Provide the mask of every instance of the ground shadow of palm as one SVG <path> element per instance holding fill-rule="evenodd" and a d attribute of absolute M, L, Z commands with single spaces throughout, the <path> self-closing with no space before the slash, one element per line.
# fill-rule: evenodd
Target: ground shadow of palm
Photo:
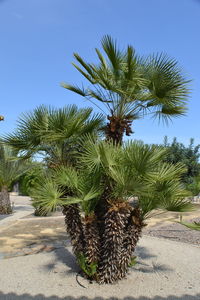
<path fill-rule="evenodd" d="M 80 270 L 79 266 L 77 265 L 75 257 L 68 248 L 64 247 L 60 247 L 54 251 L 55 257 L 54 262 L 46 265 L 42 267 L 47 271 L 47 272 L 55 270 L 58 262 L 60 262 L 67 266 L 68 268 L 65 273 L 69 274 L 70 273 L 78 273 Z"/>
<path fill-rule="evenodd" d="M 173 270 L 169 267 L 169 266 L 157 263 L 153 260 L 153 259 L 157 257 L 156 255 L 152 253 L 145 247 L 137 246 L 137 248 L 135 254 L 137 257 L 137 262 L 135 266 L 130 269 L 130 273 L 136 271 L 142 272 L 144 273 L 165 272 L 169 272 Z M 77 264 L 75 256 L 71 253 L 71 248 L 64 247 L 60 247 L 60 248 L 55 250 L 54 252 L 55 258 L 53 262 L 53 263 L 48 264 L 43 266 L 43 267 L 47 272 L 52 271 L 56 271 L 56 267 L 58 263 L 59 262 L 60 262 L 67 266 L 67 270 L 65 272 L 66 274 L 70 274 L 79 273 L 80 269 L 78 265 Z M 149 261 L 150 259 L 151 263 Z"/>

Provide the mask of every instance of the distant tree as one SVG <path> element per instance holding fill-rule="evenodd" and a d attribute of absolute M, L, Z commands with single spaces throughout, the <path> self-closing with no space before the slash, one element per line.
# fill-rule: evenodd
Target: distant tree
<path fill-rule="evenodd" d="M 193 196 L 196 196 L 200 194 L 200 176 L 195 177 L 193 178 L 193 182 L 186 185 L 187 190 L 191 192 Z"/>
<path fill-rule="evenodd" d="M 186 146 L 182 143 L 178 142 L 176 138 L 173 139 L 172 144 L 168 143 L 168 139 L 166 136 L 164 139 L 164 147 L 166 147 L 168 151 L 167 152 L 164 159 L 165 162 L 171 163 L 175 164 L 180 162 L 184 164 L 186 166 L 186 170 L 187 170 L 183 175 L 182 179 L 184 183 L 190 184 L 194 182 L 194 178 L 200 175 L 200 166 L 199 162 L 200 152 L 200 145 L 194 145 L 194 139 L 192 138 L 191 137 L 189 146 Z"/>

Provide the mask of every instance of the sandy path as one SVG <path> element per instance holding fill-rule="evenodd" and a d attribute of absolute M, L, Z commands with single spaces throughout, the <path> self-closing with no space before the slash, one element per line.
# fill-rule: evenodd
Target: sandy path
<path fill-rule="evenodd" d="M 90 284 L 84 279 L 79 277 L 80 283 L 86 287 L 81 287 L 76 281 L 76 276 L 77 268 L 69 247 L 66 249 L 62 248 L 50 253 L 43 253 L 0 260 L 0 292 L 1 290 L 0 299 L 27 299 L 31 295 L 31 299 L 53 299 L 66 299 L 63 297 L 87 297 L 91 298 L 98 297 L 117 299 L 125 298 L 128 299 L 145 299 L 140 297 L 147 297 L 146 299 L 163 299 L 171 295 L 170 300 L 175 299 L 200 299 L 200 247 L 192 246 L 188 244 L 150 237 L 143 237 L 137 247 L 138 263 L 126 279 L 117 284 L 110 286 L 100 286 L 96 284 Z M 42 298 L 41 294 L 46 297 L 52 298 Z M 17 294 L 21 298 L 16 298 Z M 54 295 L 58 297 L 50 297 Z M 12 295 L 9 293 L 16 293 Z M 28 293 L 23 297 L 22 295 Z M 36 297 L 39 293 L 41 295 Z"/>
<path fill-rule="evenodd" d="M 45 299 L 52 300 L 70 299 L 77 300 L 87 300 L 91 299 L 100 300 L 112 300 L 116 299 L 131 300 L 146 300 L 150 299 L 159 300 L 200 300 L 200 247 L 173 241 L 155 238 L 156 237 L 143 236 L 137 248 L 138 258 L 138 263 L 129 275 L 127 280 L 124 280 L 117 284 L 112 286 L 100 286 L 96 284 L 90 284 L 82 278 L 79 277 L 79 281 L 86 287 L 81 287 L 76 280 L 76 275 L 78 270 L 71 252 L 65 229 L 63 217 L 36 218 L 30 215 L 30 200 L 23 197 L 15 197 L 16 205 L 20 209 L 13 216 L 9 216 L 10 221 L 6 220 L 0 220 L 0 265 L 0 300 L 41 300 Z M 166 226 L 172 231 L 167 230 L 168 234 L 174 233 L 176 238 L 180 238 L 171 221 L 179 219 L 179 214 L 173 213 L 166 213 L 163 215 L 159 215 L 150 220 L 147 228 L 155 234 L 161 235 L 160 229 Z M 181 242 L 183 237 L 190 236 L 191 241 L 195 232 L 181 227 L 180 232 Z M 200 216 L 200 208 L 197 211 L 184 214 L 184 220 Z M 54 251 L 50 252 L 47 251 L 41 252 L 40 246 L 53 245 Z M 5 255 L 16 253 L 17 257 L 7 259 L 3 259 Z M 34 249 L 41 253 L 31 255 Z M 23 214 L 24 208 L 26 208 L 25 216 Z M 62 245 L 67 245 L 66 250 Z"/>
<path fill-rule="evenodd" d="M 31 206 L 30 197 L 22 196 L 16 196 L 10 195 L 10 200 L 13 206 L 14 206 L 14 210 L 13 214 L 9 215 L 0 215 L 0 232 L 6 228 L 13 225 L 16 221 L 29 215 L 33 213 L 34 212 L 34 208 Z"/>

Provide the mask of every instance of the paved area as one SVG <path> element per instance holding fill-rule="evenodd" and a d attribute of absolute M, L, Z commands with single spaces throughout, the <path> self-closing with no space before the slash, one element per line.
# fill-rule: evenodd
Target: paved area
<path fill-rule="evenodd" d="M 59 247 L 64 245 L 67 240 L 67 236 L 64 223 L 64 217 L 48 217 L 40 218 L 34 217 L 36 218 L 22 219 L 17 221 L 6 229 L 0 231 L 0 258 L 9 258 L 15 256 L 27 255 L 28 254 L 37 253 L 46 249 L 51 249 Z"/>
<path fill-rule="evenodd" d="M 49 253 L 43 253 L 0 260 L 0 299 L 25 299 L 85 299 L 127 299 L 170 299 L 168 300 L 177 299 L 200 299 L 200 248 L 183 243 L 150 237 L 143 237 L 138 245 L 137 250 L 138 262 L 126 279 L 114 285 L 106 285 L 100 286 L 96 283 L 90 284 L 88 281 L 77 275 L 78 269 L 73 256 L 72 256 L 70 246 L 57 249 Z"/>
<path fill-rule="evenodd" d="M 173 212 L 167 211 L 165 212 L 157 210 L 158 211 L 152 211 L 150 215 L 150 218 L 147 219 L 146 222 L 148 225 L 148 227 L 156 226 L 160 226 L 172 224 L 173 221 L 179 221 L 181 217 L 183 221 L 188 221 L 195 218 L 200 218 L 200 204 L 194 204 L 194 210 L 189 212 L 179 213 L 181 212 Z"/>
<path fill-rule="evenodd" d="M 66 244 L 67 236 L 64 224 L 64 216 L 57 214 L 52 217 L 38 217 L 34 216 L 34 210 L 31 204 L 29 197 L 17 196 L 11 196 L 11 201 L 14 205 L 14 211 L 12 215 L 5 216 L 1 216 L 0 223 L 0 259 L 9 258 L 17 256 L 30 255 L 28 254 L 38 253 L 42 251 L 51 251 L 60 247 Z"/>
<path fill-rule="evenodd" d="M 64 221 L 64 217 L 59 213 L 49 217 L 35 217 L 33 214 L 33 209 L 30 203 L 30 197 L 12 196 L 12 199 L 15 203 L 15 213 L 0 221 L 0 259 L 8 258 L 43 252 L 44 251 L 50 251 L 64 246 L 62 245 L 68 245 L 68 241 Z M 167 212 L 163 214 L 156 212 L 156 215 L 147 221 L 148 225 L 144 230 L 144 234 L 160 237 L 165 237 L 174 240 L 192 243 L 195 244 L 200 245 L 200 232 L 193 231 L 173 222 L 175 220 L 179 220 L 180 214 L 172 212 Z M 184 213 L 183 220 L 188 220 L 192 217 L 200 215 L 200 206 L 197 206 L 197 210 L 194 212 Z"/>
<path fill-rule="evenodd" d="M 29 300 L 33 299 L 37 300 L 46 299 L 87 300 L 91 299 L 100 300 L 112 300 L 116 299 L 133 300 L 145 300 L 149 299 L 158 300 L 200 300 L 200 247 L 192 245 L 149 236 L 143 236 L 137 248 L 138 263 L 132 270 L 126 279 L 117 284 L 110 286 L 100 286 L 95 283 L 91 284 L 80 276 L 77 276 L 79 270 L 72 254 L 70 244 L 66 234 L 63 216 L 58 214 L 50 217 L 35 217 L 30 202 L 30 198 L 16 197 L 12 197 L 15 202 L 15 213 L 8 217 L 0 220 L 0 300 Z M 149 220 L 149 230 L 153 230 L 160 227 L 173 225 L 171 220 L 179 220 L 179 214 L 173 213 L 166 213 L 163 215 L 158 215 Z M 200 215 L 199 207 L 196 212 L 184 214 L 183 219 L 187 220 Z"/>
<path fill-rule="evenodd" d="M 6 228 L 11 225 L 16 221 L 20 219 L 29 215 L 35 211 L 31 205 L 30 199 L 29 197 L 19 196 L 14 196 L 10 195 L 10 199 L 14 210 L 12 215 L 0 215 L 0 231 L 5 228 Z"/>

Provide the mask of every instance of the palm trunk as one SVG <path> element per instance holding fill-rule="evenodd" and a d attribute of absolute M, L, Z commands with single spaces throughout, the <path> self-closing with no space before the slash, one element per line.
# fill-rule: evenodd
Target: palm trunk
<path fill-rule="evenodd" d="M 131 258 L 132 258 L 138 241 L 141 235 L 142 229 L 145 226 L 142 219 L 141 212 L 139 208 L 134 208 L 136 209 L 132 209 L 128 222 L 127 226 L 125 230 L 125 234 L 123 244 L 123 249 L 120 261 L 120 273 L 121 271 L 120 277 L 123 278 L 125 277 L 128 271 L 129 265 L 131 262 Z"/>
<path fill-rule="evenodd" d="M 76 204 L 71 204 L 73 205 L 69 205 L 63 206 L 63 210 L 62 211 L 65 217 L 66 230 L 70 236 L 71 242 L 73 249 L 74 254 L 77 256 L 81 253 L 84 253 L 85 246 L 84 241 L 83 225 L 82 223 L 78 205 Z"/>
<path fill-rule="evenodd" d="M 131 125 L 132 121 L 128 120 L 129 119 L 119 117 L 112 114 L 111 116 L 107 116 L 107 118 L 109 121 L 106 126 L 105 133 L 108 141 L 112 141 L 114 145 L 121 145 L 123 141 L 123 135 L 125 134 L 128 136 L 130 136 L 133 132 L 131 128 Z"/>
<path fill-rule="evenodd" d="M 93 214 L 90 216 L 86 216 L 85 219 L 84 233 L 85 239 L 85 252 L 88 264 L 97 263 L 98 263 L 99 259 L 100 241 L 99 231 L 98 229 L 96 216 Z"/>
<path fill-rule="evenodd" d="M 116 281 L 120 278 L 120 274 L 119 270 L 120 266 L 120 259 L 122 255 L 123 248 L 124 232 L 128 211 L 125 203 L 119 203 L 112 206 L 105 215 L 105 228 L 101 244 L 101 251 L 100 255 L 101 259 L 98 267 L 97 274 L 97 279 L 99 283 L 112 283 Z"/>
<path fill-rule="evenodd" d="M 109 196 L 110 198 L 111 187 L 107 186 L 106 186 L 104 191 L 101 197 L 101 201 L 99 201 L 95 208 L 94 212 L 96 216 L 97 220 L 98 229 L 101 240 L 105 229 L 105 215 L 109 209 L 110 207 L 109 203 L 108 202 Z M 106 181 L 106 178 L 104 178 L 104 181 Z"/>
<path fill-rule="evenodd" d="M 12 209 L 10 201 L 10 196 L 8 190 L 6 186 L 3 186 L 0 193 L 0 214 L 10 214 L 12 213 Z"/>

